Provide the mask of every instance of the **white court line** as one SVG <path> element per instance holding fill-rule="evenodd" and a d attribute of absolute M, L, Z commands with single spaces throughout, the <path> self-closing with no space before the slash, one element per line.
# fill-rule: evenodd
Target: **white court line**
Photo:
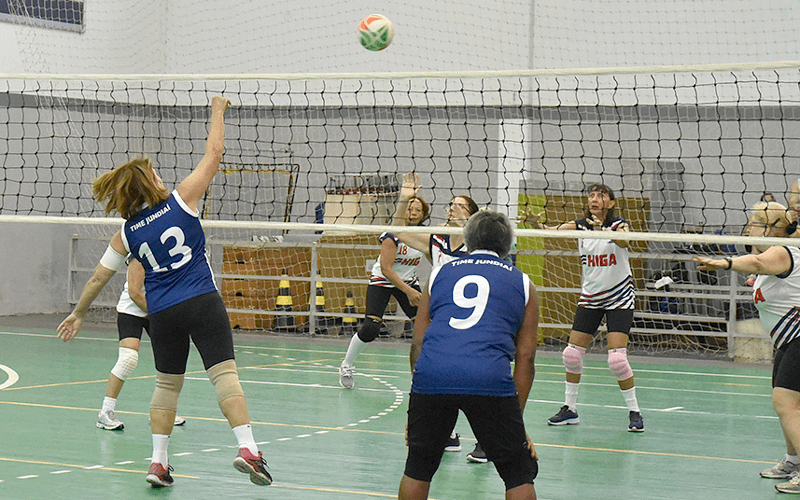
<path fill-rule="evenodd" d="M 0 390 L 4 389 L 13 385 L 19 380 L 19 374 L 11 368 L 5 365 L 0 364 L 0 369 L 6 373 L 8 377 L 6 381 L 0 385 Z"/>

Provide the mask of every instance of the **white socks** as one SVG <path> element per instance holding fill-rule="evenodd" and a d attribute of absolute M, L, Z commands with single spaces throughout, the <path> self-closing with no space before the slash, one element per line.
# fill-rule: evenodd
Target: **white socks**
<path fill-rule="evenodd" d="M 152 434 L 153 446 L 153 452 L 151 462 L 154 463 L 161 463 L 166 469 L 168 466 L 168 447 L 170 436 L 161 434 Z"/>
<path fill-rule="evenodd" d="M 116 400 L 115 398 L 106 397 L 105 396 L 102 404 L 101 413 L 105 413 L 109 411 L 113 411 L 115 410 Z"/>
<path fill-rule="evenodd" d="M 626 404 L 629 410 L 630 411 L 634 411 L 638 412 L 640 411 L 637 400 L 635 392 L 635 387 L 625 390 L 621 390 L 623 396 Z"/>
<path fill-rule="evenodd" d="M 787 453 L 784 458 L 785 461 L 794 465 L 796 465 L 800 464 L 800 457 L 797 456 L 799 455 L 790 455 Z"/>
<path fill-rule="evenodd" d="M 258 455 L 258 447 L 253 436 L 251 424 L 243 424 L 232 429 L 238 442 L 239 448 L 247 448 L 253 455 Z"/>
<path fill-rule="evenodd" d="M 367 344 L 360 339 L 357 334 L 352 337 L 345 357 L 343 361 L 341 366 L 347 366 L 352 367 L 354 364 L 357 357 Z"/>
<path fill-rule="evenodd" d="M 566 382 L 565 397 L 565 403 L 571 411 L 576 411 L 576 402 L 577 402 L 579 383 L 574 383 Z"/>

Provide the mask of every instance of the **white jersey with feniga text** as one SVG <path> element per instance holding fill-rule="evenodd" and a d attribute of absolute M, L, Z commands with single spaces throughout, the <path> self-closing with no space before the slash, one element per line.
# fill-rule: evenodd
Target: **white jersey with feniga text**
<path fill-rule="evenodd" d="M 398 275 L 400 279 L 411 286 L 418 285 L 418 278 L 416 272 L 417 267 L 421 262 L 424 257 L 424 253 L 408 246 L 391 233 L 383 232 L 380 237 L 381 244 L 387 239 L 393 241 L 396 246 L 396 253 L 394 263 L 392 268 Z M 382 273 L 380 257 L 372 267 L 369 284 L 378 286 L 389 287 L 395 287 Z"/>
<path fill-rule="evenodd" d="M 578 305 L 585 308 L 594 309 L 633 309 L 635 296 L 628 250 L 618 245 L 609 239 L 579 239 L 578 243 L 582 266 L 582 290 Z M 584 218 L 575 221 L 578 230 L 590 231 L 595 229 Z M 617 217 L 610 225 L 611 230 L 616 230 L 620 225 L 626 222 L 622 219 Z"/>
<path fill-rule="evenodd" d="M 782 275 L 758 275 L 753 285 L 753 301 L 759 313 L 760 319 L 777 348 L 789 343 L 800 335 L 800 249 L 794 246 L 786 247 L 789 252 L 792 263 L 789 271 Z"/>
<path fill-rule="evenodd" d="M 467 255 L 466 247 L 463 243 L 457 248 L 452 248 L 449 235 L 441 235 L 431 234 L 429 241 L 429 249 L 431 257 L 431 263 L 434 268 L 438 267 Z"/>

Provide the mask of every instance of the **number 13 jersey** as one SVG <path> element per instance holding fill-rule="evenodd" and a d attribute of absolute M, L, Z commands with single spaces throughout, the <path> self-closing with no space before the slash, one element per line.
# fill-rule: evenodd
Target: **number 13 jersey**
<path fill-rule="evenodd" d="M 412 391 L 421 394 L 448 394 L 494 396 L 512 396 L 517 394 L 510 363 L 515 359 L 515 339 L 523 322 L 526 306 L 529 300 L 530 280 L 527 275 L 505 262 L 492 252 L 477 251 L 433 270 L 429 280 L 430 305 L 429 310 L 431 323 L 426 330 L 420 354 L 414 368 Z"/>
<path fill-rule="evenodd" d="M 206 254 L 204 232 L 199 220 L 199 214 L 188 207 L 175 190 L 167 200 L 151 208 L 146 209 L 124 223 L 122 234 L 123 243 L 132 256 L 143 264 L 145 271 L 145 286 L 148 308 L 148 314 L 152 315 L 191 298 L 217 290 Z"/>

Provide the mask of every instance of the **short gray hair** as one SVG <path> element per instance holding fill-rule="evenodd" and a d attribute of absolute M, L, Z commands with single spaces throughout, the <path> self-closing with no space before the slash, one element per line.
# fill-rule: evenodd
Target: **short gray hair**
<path fill-rule="evenodd" d="M 470 252 L 478 250 L 489 250 L 498 254 L 501 258 L 505 258 L 510 251 L 514 236 L 512 227 L 507 217 L 502 213 L 489 210 L 480 210 L 471 216 L 463 230 L 466 246 Z"/>

